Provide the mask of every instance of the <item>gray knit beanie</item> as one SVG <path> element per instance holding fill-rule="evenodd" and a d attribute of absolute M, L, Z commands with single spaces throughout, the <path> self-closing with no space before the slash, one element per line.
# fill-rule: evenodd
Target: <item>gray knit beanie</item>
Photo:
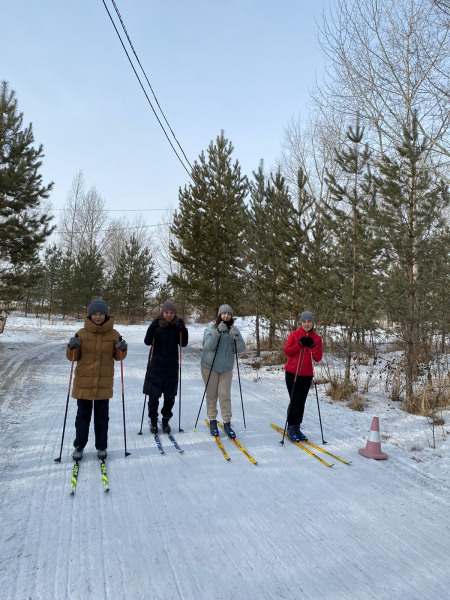
<path fill-rule="evenodd" d="M 222 313 L 226 313 L 227 312 L 233 315 L 233 311 L 230 305 L 226 304 L 222 305 L 221 305 L 218 310 L 218 316 L 221 316 Z"/>
<path fill-rule="evenodd" d="M 165 311 L 170 310 L 176 313 L 176 311 L 174 303 L 170 301 L 166 301 L 162 306 L 161 309 L 161 313 L 163 313 Z"/>
<path fill-rule="evenodd" d="M 313 322 L 314 324 L 314 316 L 312 312 L 310 311 L 303 311 L 300 317 L 300 323 L 306 320 L 309 320 Z"/>
<path fill-rule="evenodd" d="M 105 314 L 106 317 L 110 316 L 109 315 L 108 307 L 105 301 L 104 301 L 100 299 L 94 299 L 90 304 L 87 311 L 88 317 L 91 317 L 93 313 L 99 312 Z"/>

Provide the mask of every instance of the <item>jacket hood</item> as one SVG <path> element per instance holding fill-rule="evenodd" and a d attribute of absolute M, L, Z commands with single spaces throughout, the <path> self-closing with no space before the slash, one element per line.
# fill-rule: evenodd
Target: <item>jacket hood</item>
<path fill-rule="evenodd" d="M 178 326 L 179 319 L 178 318 L 176 314 L 171 322 L 166 321 L 166 319 L 162 318 L 159 319 L 159 325 L 161 328 L 165 328 L 169 326 L 170 325 Z"/>
<path fill-rule="evenodd" d="M 93 333 L 104 333 L 109 331 L 113 329 L 114 319 L 110 317 L 100 326 L 96 325 L 86 316 L 84 325 L 85 329 Z"/>

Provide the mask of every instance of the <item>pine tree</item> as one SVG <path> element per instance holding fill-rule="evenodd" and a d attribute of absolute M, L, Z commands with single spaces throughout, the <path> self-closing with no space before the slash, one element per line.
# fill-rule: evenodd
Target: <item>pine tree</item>
<path fill-rule="evenodd" d="M 82 309 L 86 310 L 92 300 L 102 296 L 105 281 L 104 268 L 104 260 L 96 244 L 94 243 L 91 251 L 84 250 L 80 250 L 77 257 L 74 272 L 73 285 L 75 305 L 78 311 Z"/>
<path fill-rule="evenodd" d="M 271 174 L 268 182 L 266 195 L 267 199 L 266 206 L 266 225 L 268 234 L 267 249 L 267 262 L 263 270 L 265 283 L 264 288 L 264 293 L 261 298 L 262 315 L 269 320 L 269 330 L 268 343 L 270 351 L 274 348 L 276 329 L 289 318 L 288 306 L 290 289 L 286 289 L 286 272 L 289 268 L 288 264 L 292 257 L 286 247 L 284 235 L 281 240 L 276 239 L 286 222 L 286 214 L 293 209 L 289 190 L 284 178 L 278 170 L 275 174 Z"/>
<path fill-rule="evenodd" d="M 124 311 L 127 319 L 144 316 L 149 304 L 149 293 L 155 289 L 158 275 L 155 271 L 155 264 L 149 248 L 142 245 L 134 234 L 130 240 L 126 242 L 119 259 L 118 267 L 112 279 L 112 305 L 115 310 Z"/>
<path fill-rule="evenodd" d="M 61 270 L 63 259 L 62 251 L 55 245 L 46 248 L 43 259 L 44 277 L 44 290 L 48 316 L 48 320 L 50 321 L 51 315 L 59 304 L 59 290 L 61 274 Z"/>
<path fill-rule="evenodd" d="M 315 317 L 315 321 L 320 327 L 324 345 L 326 344 L 327 326 L 335 321 L 335 292 L 332 285 L 332 277 L 335 257 L 331 232 L 326 225 L 321 206 L 315 206 L 315 218 L 311 228 L 311 233 L 305 244 L 305 250 L 308 260 L 304 280 L 305 306 L 310 307 Z"/>
<path fill-rule="evenodd" d="M 335 258 L 330 281 L 335 289 L 335 299 L 337 311 L 337 322 L 342 325 L 346 333 L 345 342 L 345 353 L 346 357 L 344 381 L 349 381 L 351 361 L 354 350 L 356 332 L 372 323 L 376 314 L 374 301 L 377 297 L 375 271 L 375 250 L 370 241 L 368 214 L 374 198 L 371 170 L 371 156 L 367 146 L 362 144 L 364 129 L 357 123 L 355 129 L 349 127 L 346 137 L 348 142 L 340 151 L 336 151 L 336 161 L 341 177 L 328 173 L 327 182 L 331 196 L 331 202 L 325 203 L 325 210 L 323 214 L 335 240 L 334 254 Z"/>
<path fill-rule="evenodd" d="M 69 248 L 62 258 L 60 271 L 59 292 L 59 298 L 63 319 L 71 312 L 77 308 L 77 301 L 76 297 L 77 291 L 75 287 L 75 262 Z"/>
<path fill-rule="evenodd" d="M 39 214 L 40 202 L 48 197 L 54 183 L 42 185 L 42 176 L 39 172 L 43 155 L 43 146 L 35 147 L 32 125 L 23 128 L 23 114 L 18 112 L 17 101 L 14 92 L 9 90 L 7 83 L 3 81 L 0 88 L 0 260 L 4 264 L 0 276 L 0 298 L 5 302 L 7 292 L 10 300 L 13 288 L 17 292 L 16 297 L 20 296 L 22 287 L 26 279 L 25 266 L 28 261 L 33 261 L 39 248 L 50 234 L 52 230 L 49 226 L 51 217 L 45 214 Z M 13 279 L 15 284 L 10 287 Z"/>
<path fill-rule="evenodd" d="M 44 269 L 38 253 L 36 253 L 33 258 L 26 263 L 23 268 L 22 300 L 24 301 L 24 307 L 25 317 L 27 317 L 29 312 L 31 312 L 34 302 L 40 301 L 40 291 L 41 283 L 44 279 Z"/>
<path fill-rule="evenodd" d="M 278 216 L 274 224 L 274 245 L 280 256 L 278 271 L 284 294 L 283 307 L 288 318 L 298 325 L 301 312 L 305 309 L 308 296 L 306 285 L 309 268 L 309 259 L 307 251 L 309 237 L 314 218 L 312 209 L 314 200 L 306 190 L 307 179 L 304 171 L 300 168 L 297 173 L 297 197 L 294 201 L 280 173 L 275 174 L 274 185 L 278 192 L 275 197 Z"/>
<path fill-rule="evenodd" d="M 261 307 L 266 285 L 266 266 L 269 260 L 269 245 L 270 237 L 267 226 L 267 200 L 266 177 L 264 171 L 264 163 L 262 159 L 257 170 L 253 172 L 254 181 L 250 182 L 250 199 L 248 211 L 248 225 L 246 231 L 246 266 L 248 293 L 255 315 L 256 355 L 260 358 L 261 346 L 261 336 L 260 327 Z"/>
<path fill-rule="evenodd" d="M 405 353 L 406 392 L 405 409 L 410 410 L 412 406 L 415 362 L 420 338 L 420 327 L 429 320 L 431 315 L 426 310 L 427 303 L 431 302 L 434 294 L 440 295 L 438 287 L 441 282 L 431 277 L 436 264 L 441 264 L 443 250 L 449 247 L 448 229 L 443 214 L 450 204 L 450 198 L 446 186 L 440 181 L 434 181 L 426 165 L 427 140 L 419 140 L 417 122 L 414 117 L 410 131 L 405 127 L 403 143 L 397 149 L 397 156 L 394 160 L 384 155 L 380 167 L 380 175 L 375 180 L 379 200 L 373 214 L 373 220 L 379 251 L 384 262 L 384 275 L 380 299 L 385 309 L 400 326 Z"/>
<path fill-rule="evenodd" d="M 233 145 L 225 138 L 223 130 L 215 141 L 210 143 L 206 155 L 202 152 L 192 171 L 193 182 L 179 192 L 179 209 L 176 213 L 172 230 L 179 242 L 179 247 L 171 241 L 171 255 L 182 268 L 181 275 L 175 273 L 168 279 L 175 287 L 185 291 L 187 299 L 199 308 L 212 314 L 216 312 L 221 303 L 226 302 L 237 308 L 241 300 L 243 264 L 243 243 L 246 215 L 244 200 L 247 194 L 248 186 L 246 177 L 241 175 L 241 169 L 238 161 L 232 162 Z"/>

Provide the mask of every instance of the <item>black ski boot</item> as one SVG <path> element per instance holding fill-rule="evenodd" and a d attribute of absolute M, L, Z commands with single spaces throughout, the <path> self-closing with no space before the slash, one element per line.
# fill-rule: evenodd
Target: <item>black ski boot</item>
<path fill-rule="evenodd" d="M 217 420 L 211 420 L 210 423 L 210 431 L 211 435 L 215 437 L 219 437 L 219 432 L 217 424 Z"/>
<path fill-rule="evenodd" d="M 153 418 L 151 419 L 150 430 L 152 434 L 157 434 L 158 432 L 158 427 L 157 418 Z"/>
<path fill-rule="evenodd" d="M 77 446 L 72 454 L 72 456 L 73 460 L 78 461 L 82 459 L 83 455 L 83 448 L 80 448 L 78 445 L 78 448 Z"/>
<path fill-rule="evenodd" d="M 295 427 L 295 431 L 296 431 L 298 437 L 298 441 L 308 441 L 308 439 L 303 433 L 300 428 L 301 427 L 300 425 L 296 425 Z"/>
<path fill-rule="evenodd" d="M 169 419 L 165 418 L 163 418 L 162 421 L 162 428 L 164 433 L 169 434 L 171 433 L 171 428 L 169 424 Z"/>
<path fill-rule="evenodd" d="M 231 424 L 230 422 L 226 423 L 224 422 L 223 424 L 225 432 L 228 436 L 231 440 L 232 439 L 236 438 L 236 435 L 231 426 Z"/>

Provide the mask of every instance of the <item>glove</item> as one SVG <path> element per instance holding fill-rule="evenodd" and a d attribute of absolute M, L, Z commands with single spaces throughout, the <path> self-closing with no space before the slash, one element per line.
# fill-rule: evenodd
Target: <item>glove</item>
<path fill-rule="evenodd" d="M 119 341 L 116 345 L 116 349 L 123 351 L 125 351 L 127 348 L 127 344 L 125 340 L 123 340 L 120 336 Z"/>
<path fill-rule="evenodd" d="M 240 333 L 238 328 L 234 326 L 232 326 L 229 332 L 230 334 L 231 335 L 237 337 Z"/>
<path fill-rule="evenodd" d="M 313 348 L 315 346 L 314 341 L 311 337 L 309 337 L 303 336 L 298 343 L 302 346 L 305 347 Z"/>
<path fill-rule="evenodd" d="M 218 331 L 222 333 L 222 332 L 226 332 L 228 329 L 227 325 L 222 321 L 218 326 Z"/>
<path fill-rule="evenodd" d="M 70 349 L 73 350 L 81 346 L 81 341 L 78 336 L 78 334 L 74 334 L 76 335 L 70 339 L 69 344 Z"/>
<path fill-rule="evenodd" d="M 178 328 L 181 330 L 185 328 L 184 320 L 180 319 L 178 321 Z"/>

